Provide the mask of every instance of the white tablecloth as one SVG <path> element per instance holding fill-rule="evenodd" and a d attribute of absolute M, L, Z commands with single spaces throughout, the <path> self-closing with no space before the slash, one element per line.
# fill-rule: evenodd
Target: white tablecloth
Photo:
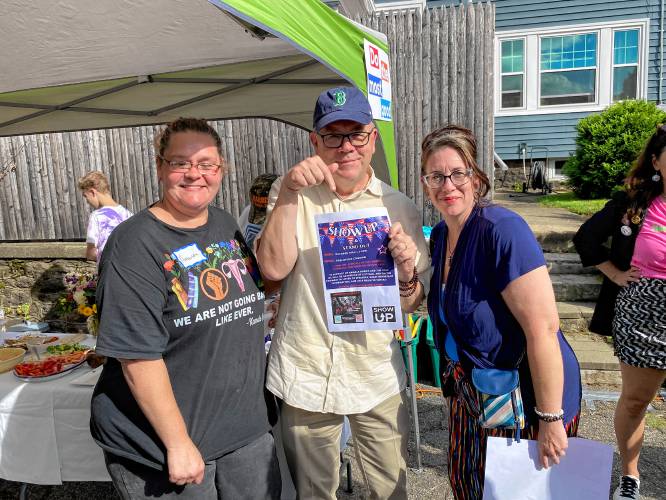
<path fill-rule="evenodd" d="M 38 484 L 60 484 L 64 481 L 109 481 L 101 449 L 93 441 L 89 431 L 90 404 L 93 387 L 74 385 L 69 382 L 90 371 L 86 364 L 60 379 L 42 382 L 21 382 L 11 371 L 0 375 L 0 477 L 7 480 Z"/>

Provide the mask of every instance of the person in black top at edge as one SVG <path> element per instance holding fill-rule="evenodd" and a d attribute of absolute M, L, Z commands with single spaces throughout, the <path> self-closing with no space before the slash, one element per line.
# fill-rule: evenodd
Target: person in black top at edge
<path fill-rule="evenodd" d="M 280 498 L 281 481 L 270 424 L 268 399 L 264 389 L 265 365 L 262 312 L 264 296 L 256 262 L 231 214 L 209 205 L 218 193 L 224 169 L 219 135 L 204 120 L 181 118 L 167 126 L 156 143 L 157 173 L 163 189 L 162 199 L 118 226 L 108 241 L 100 265 L 100 275 L 97 293 L 100 323 L 97 353 L 109 357 L 92 397 L 91 432 L 96 442 L 103 448 L 108 470 L 122 499 L 163 498 L 212 499 L 222 498 L 249 499 Z"/>
<path fill-rule="evenodd" d="M 622 378 L 622 389 L 615 413 L 614 426 L 621 459 L 622 473 L 620 483 L 613 496 L 613 500 L 636 500 L 640 498 L 638 462 L 643 440 L 645 411 L 666 378 L 666 324 L 665 320 L 666 290 L 666 125 L 661 125 L 653 134 L 625 180 L 625 190 L 615 194 L 605 207 L 582 225 L 573 240 L 584 266 L 596 266 L 604 275 L 603 284 L 589 329 L 594 332 L 613 336 L 615 353 L 619 359 Z M 610 237 L 611 241 L 610 251 L 603 245 Z"/>

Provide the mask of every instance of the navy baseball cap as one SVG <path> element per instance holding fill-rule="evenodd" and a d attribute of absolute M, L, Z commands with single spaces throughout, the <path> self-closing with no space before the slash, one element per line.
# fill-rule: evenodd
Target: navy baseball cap
<path fill-rule="evenodd" d="M 364 125 L 372 122 L 372 111 L 369 103 L 365 95 L 358 89 L 354 87 L 337 87 L 325 91 L 320 94 L 317 100 L 313 116 L 313 128 L 317 132 L 328 125 L 334 122 L 344 120 L 350 120 Z"/>

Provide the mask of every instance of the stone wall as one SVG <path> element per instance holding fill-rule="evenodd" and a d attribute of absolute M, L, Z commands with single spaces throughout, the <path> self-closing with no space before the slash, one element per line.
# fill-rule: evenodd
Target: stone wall
<path fill-rule="evenodd" d="M 54 308 L 56 301 L 64 291 L 63 276 L 69 272 L 95 272 L 95 263 L 81 258 L 57 258 L 72 256 L 72 252 L 67 252 L 64 245 L 72 246 L 74 244 L 45 243 L 24 244 L 20 247 L 4 243 L 0 247 L 0 305 L 8 311 L 11 307 L 11 313 L 7 315 L 8 319 L 17 317 L 15 310 L 16 306 L 26 303 L 30 304 L 30 316 L 33 321 L 50 320 L 52 328 L 64 329 L 64 325 L 58 325 L 58 315 Z M 76 255 L 81 255 L 80 249 L 84 249 L 86 244 L 76 244 Z M 39 256 L 48 255 L 47 259 Z"/>

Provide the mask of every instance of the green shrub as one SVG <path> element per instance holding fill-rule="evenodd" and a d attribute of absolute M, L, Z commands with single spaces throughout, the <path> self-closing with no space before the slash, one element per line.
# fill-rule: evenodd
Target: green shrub
<path fill-rule="evenodd" d="M 636 159 L 644 146 L 659 124 L 666 122 L 666 113 L 657 108 L 655 104 L 637 100 L 617 102 L 600 113 L 588 116 L 580 120 L 577 126 L 576 153 L 566 161 L 563 171 L 569 178 L 569 185 L 580 198 L 609 198 L 612 192 L 621 186 L 632 164 Z"/>

